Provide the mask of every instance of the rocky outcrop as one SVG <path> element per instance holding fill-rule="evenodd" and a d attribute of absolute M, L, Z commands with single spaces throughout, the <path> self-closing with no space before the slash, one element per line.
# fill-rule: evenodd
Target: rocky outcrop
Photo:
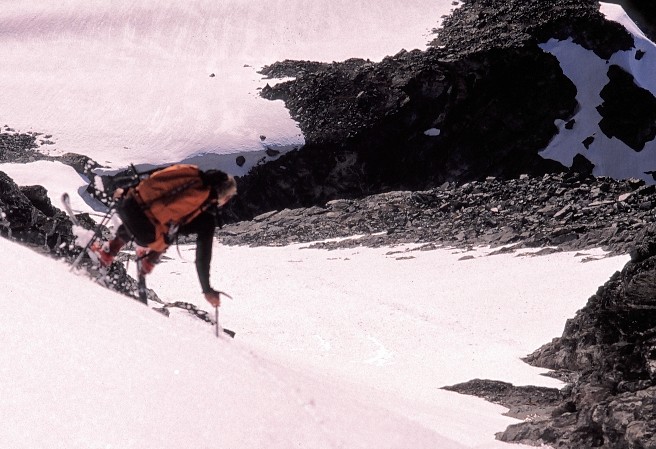
<path fill-rule="evenodd" d="M 483 398 L 487 401 L 506 407 L 510 410 L 503 414 L 529 422 L 545 419 L 561 412 L 562 405 L 568 394 L 568 390 L 563 391 L 552 388 L 529 386 L 516 387 L 509 383 L 497 381 L 474 379 L 474 380 L 452 386 L 444 387 L 445 390 L 452 391 L 462 394 L 471 395 Z M 534 439 L 531 443 L 538 440 Z"/>
<path fill-rule="evenodd" d="M 0 172 L 0 207 L 2 219 L 0 223 L 0 235 L 12 238 L 19 241 L 42 247 L 49 252 L 59 255 L 68 255 L 68 247 L 73 243 L 74 239 L 71 229 L 71 224 L 64 213 L 53 207 L 43 187 L 39 186 L 18 187 L 4 172 Z"/>
<path fill-rule="evenodd" d="M 440 246 L 508 245 L 516 247 L 557 247 L 561 250 L 574 250 L 603 247 L 613 254 L 626 254 L 655 231 L 652 220 L 656 205 L 653 195 L 656 189 L 639 180 L 619 181 L 570 172 L 539 177 L 521 176 L 510 181 L 493 178 L 461 184 L 447 183 L 433 189 L 422 191 L 395 191 L 370 196 L 357 200 L 333 200 L 319 206 L 271 211 L 247 221 L 225 225 L 219 232 L 220 239 L 226 244 L 281 245 L 360 235 L 360 239 L 321 244 L 327 247 L 362 245 L 375 246 L 405 243 L 424 243 L 429 247 Z"/>
<path fill-rule="evenodd" d="M 631 48 L 634 39 L 618 24 L 604 20 L 596 0 L 556 0 L 480 0 L 466 2 L 444 21 L 431 48 L 425 51 L 402 51 L 377 63 L 364 60 L 351 60 L 330 64 L 301 61 L 284 61 L 265 68 L 262 73 L 271 77 L 290 76 L 296 79 L 261 90 L 265 98 L 283 100 L 294 119 L 298 121 L 306 140 L 305 147 L 255 169 L 240 182 L 240 195 L 233 210 L 237 217 L 249 218 L 274 209 L 305 207 L 340 198 L 352 198 L 392 190 L 425 190 L 449 182 L 481 180 L 489 176 L 510 179 L 523 174 L 539 175 L 565 170 L 560 164 L 541 158 L 538 154 L 556 133 L 555 120 L 569 120 L 576 110 L 576 88 L 563 74 L 557 60 L 537 46 L 551 38 L 573 38 L 579 44 L 606 58 L 617 51 Z"/>
<path fill-rule="evenodd" d="M 647 142 L 652 141 L 656 136 L 656 99 L 649 91 L 638 86 L 632 75 L 615 65 L 611 65 L 608 70 L 609 83 L 602 89 L 601 94 L 603 102 L 597 109 L 602 117 L 599 126 L 606 136 L 618 138 L 635 151 L 641 151 Z"/>
<path fill-rule="evenodd" d="M 27 162 L 35 160 L 38 156 L 36 138 L 35 134 L 27 134 L 10 131 L 0 133 L 0 162 Z"/>
<path fill-rule="evenodd" d="M 563 335 L 530 355 L 526 360 L 531 364 L 574 374 L 575 380 L 561 402 L 569 406 L 548 418 L 512 426 L 500 436 L 505 441 L 540 441 L 555 447 L 578 448 L 656 448 L 656 442 L 656 303 L 656 240 L 651 236 L 633 251 L 631 260 L 622 271 L 615 274 L 566 325 Z"/>
<path fill-rule="evenodd" d="M 593 51 L 602 58 L 607 59 L 616 51 L 630 49 L 633 45 L 633 39 L 621 25 L 607 21 L 600 12 L 598 2 L 587 0 L 513 0 L 509 1 L 491 0 L 467 0 L 445 20 L 442 28 L 436 31 L 437 36 L 432 45 L 439 47 L 450 58 L 458 58 L 462 55 L 495 49 L 512 48 L 537 42 L 545 42 L 551 38 L 572 40 L 585 48 Z"/>
<path fill-rule="evenodd" d="M 452 181 L 478 180 L 489 176 L 512 178 L 524 173 L 541 174 L 563 170 L 561 164 L 543 159 L 537 154 L 556 131 L 554 120 L 568 118 L 576 107 L 574 86 L 562 73 L 556 58 L 541 51 L 535 46 L 473 54 L 462 60 L 450 62 L 441 61 L 439 50 L 404 52 L 378 63 L 334 65 L 324 71 L 299 75 L 294 83 L 282 83 L 261 92 L 269 99 L 284 99 L 306 136 L 306 144 L 301 150 L 287 154 L 265 167 L 257 167 L 240 183 L 241 216 L 248 217 L 276 208 L 307 206 L 338 198 L 351 198 L 393 189 L 421 190 Z"/>

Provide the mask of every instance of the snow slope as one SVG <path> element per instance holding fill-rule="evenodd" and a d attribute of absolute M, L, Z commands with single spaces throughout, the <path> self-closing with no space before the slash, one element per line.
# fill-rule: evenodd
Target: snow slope
<path fill-rule="evenodd" d="M 3 349 L 0 353 L 0 439 L 4 448 L 56 448 L 243 448 L 264 447 L 286 449 L 290 448 L 387 447 L 391 448 L 424 447 L 460 448 L 466 447 L 438 435 L 405 416 L 355 400 L 348 388 L 324 381 L 261 356 L 238 341 L 217 340 L 209 330 L 183 320 L 171 320 L 135 302 L 107 291 L 84 277 L 69 273 L 68 266 L 46 258 L 7 240 L 0 238 L 0 250 L 2 254 L 0 288 L 3 293 L 0 333 Z M 15 282 L 29 272 L 31 282 Z"/>
<path fill-rule="evenodd" d="M 0 40 L 7 62 L 0 67 L 0 89 L 5 93 L 0 110 L 1 123 L 24 132 L 44 132 L 42 149 L 53 153 L 74 152 L 91 156 L 98 162 L 115 168 L 144 163 L 176 162 L 194 157 L 193 162 L 217 163 L 232 174 L 241 174 L 263 157 L 265 146 L 284 151 L 302 145 L 303 137 L 281 102 L 270 102 L 259 97 L 258 90 L 267 84 L 256 71 L 263 66 L 282 59 L 343 60 L 354 56 L 376 60 L 404 49 L 425 48 L 432 28 L 438 25 L 441 16 L 454 8 L 450 0 L 334 0 L 329 2 L 317 0 L 223 0 L 147 0 L 136 2 L 129 0 L 78 0 L 17 2 L 13 0 L 0 0 Z M 248 162 L 241 168 L 234 164 L 236 154 L 244 152 Z"/>
<path fill-rule="evenodd" d="M 439 388 L 477 378 L 556 387 L 562 385 L 519 359 L 561 333 L 565 322 L 610 275 L 625 264 L 628 257 L 601 258 L 600 250 L 583 254 L 563 253 L 534 257 L 527 253 L 488 256 L 488 249 L 415 251 L 415 246 L 320 251 L 303 245 L 274 248 L 226 247 L 215 243 L 211 282 L 236 299 L 223 301 L 221 324 L 237 332 L 236 340 L 216 340 L 212 327 L 179 309 L 166 318 L 139 303 L 105 290 L 82 275 L 69 274 L 67 266 L 0 239 L 0 308 L 0 341 L 4 342 L 0 358 L 0 440 L 6 448 L 74 448 L 259 447 L 506 448 L 493 435 L 517 420 L 502 416 L 504 408 Z M 165 301 L 187 301 L 211 312 L 201 293 L 195 271 L 193 246 L 181 246 L 179 254 L 172 248 L 147 281 Z M 0 167 L 18 178 L 20 184 L 43 183 L 50 192 L 62 192 L 80 184 L 79 176 L 66 166 L 54 162 Z M 71 192 L 78 205 L 83 199 Z"/>
<path fill-rule="evenodd" d="M 485 251 L 475 253 L 476 259 L 459 261 L 461 254 L 444 250 L 423 252 L 410 259 L 372 249 L 340 251 L 311 250 L 298 247 L 272 248 L 217 247 L 212 277 L 236 298 L 222 304 L 222 324 L 237 331 L 237 339 L 215 338 L 212 327 L 180 311 L 167 318 L 135 301 L 105 290 L 83 275 L 70 274 L 68 266 L 0 238 L 0 289 L 3 293 L 0 317 L 0 398 L 0 440 L 6 448 L 248 448 L 259 447 L 284 448 L 504 448 L 510 446 L 494 440 L 494 434 L 517 420 L 500 416 L 504 409 L 478 399 L 440 390 L 440 386 L 479 377 L 552 386 L 558 384 L 517 359 L 561 330 L 565 319 L 585 302 L 585 293 L 625 262 L 625 258 L 610 258 L 582 264 L 580 255 L 560 254 L 544 257 L 484 256 Z M 186 258 L 193 249 L 184 247 L 159 266 L 149 281 L 165 300 L 201 300 L 192 264 Z M 453 276 L 458 270 L 467 270 L 468 277 Z M 367 275 L 366 289 L 356 281 Z"/>

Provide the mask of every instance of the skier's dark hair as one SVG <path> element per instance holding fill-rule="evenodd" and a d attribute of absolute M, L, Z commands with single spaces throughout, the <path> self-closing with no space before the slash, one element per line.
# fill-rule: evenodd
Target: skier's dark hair
<path fill-rule="evenodd" d="M 202 177 L 205 185 L 209 185 L 213 187 L 217 193 L 219 197 L 227 193 L 231 190 L 236 190 L 236 183 L 233 177 L 229 175 L 222 171 L 218 170 L 211 169 L 203 172 Z"/>

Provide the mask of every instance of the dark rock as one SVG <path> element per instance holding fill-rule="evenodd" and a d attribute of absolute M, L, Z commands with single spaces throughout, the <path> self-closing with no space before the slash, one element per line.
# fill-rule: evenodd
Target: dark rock
<path fill-rule="evenodd" d="M 636 151 L 641 151 L 647 142 L 653 140 L 656 135 L 656 99 L 651 92 L 636 85 L 632 76 L 616 65 L 611 65 L 608 71 L 609 83 L 601 90 L 601 96 L 604 101 L 597 109 L 603 118 L 598 125 L 607 137 L 616 137 Z"/>
<path fill-rule="evenodd" d="M 0 227 L 0 235 L 38 247 L 57 255 L 69 255 L 69 247 L 74 241 L 70 222 L 63 212 L 54 209 L 45 195 L 45 189 L 39 186 L 21 189 L 4 173 L 0 171 L 0 208 L 4 225 Z"/>
<path fill-rule="evenodd" d="M 609 448 L 656 447 L 654 436 L 656 412 L 656 389 L 653 385 L 656 362 L 656 282 L 656 245 L 652 229 L 648 238 L 640 242 L 632 253 L 632 258 L 622 271 L 615 274 L 566 325 L 563 335 L 530 355 L 526 360 L 538 366 L 578 372 L 579 378 L 573 385 L 567 400 L 573 403 L 577 413 L 564 421 L 556 418 L 527 426 L 521 423 L 505 434 L 504 441 L 525 441 L 528 435 L 539 436 L 544 441 L 543 435 L 547 433 L 557 446 L 586 448 L 602 446 Z"/>
<path fill-rule="evenodd" d="M 582 141 L 582 143 L 586 149 L 589 149 L 590 145 L 594 142 L 595 138 L 594 136 L 588 136 L 587 138 Z"/>
<path fill-rule="evenodd" d="M 578 153 L 573 159 L 572 165 L 570 168 L 570 172 L 575 172 L 583 175 L 588 176 L 592 175 L 593 170 L 595 166 L 584 156 Z"/>
<path fill-rule="evenodd" d="M 18 189 L 24 194 L 34 207 L 48 217 L 53 217 L 60 211 L 53 206 L 50 199 L 47 195 L 47 190 L 42 186 L 36 185 L 34 186 L 22 186 Z"/>
<path fill-rule="evenodd" d="M 555 414 L 562 414 L 561 409 L 555 410 L 562 405 L 564 393 L 557 389 L 531 386 L 518 387 L 506 382 L 476 379 L 467 382 L 451 386 L 444 387 L 445 390 L 481 397 L 490 402 L 501 405 L 509 409 L 505 414 L 521 420 L 534 421 L 546 419 Z M 573 408 L 572 403 L 568 407 Z"/>
<path fill-rule="evenodd" d="M 256 167 L 240 181 L 240 193 L 233 210 L 239 217 L 248 218 L 272 209 L 320 204 L 335 198 L 350 198 L 391 189 L 421 190 L 452 181 L 483 179 L 488 176 L 515 177 L 523 173 L 540 174 L 563 170 L 563 165 L 542 158 L 536 153 L 544 148 L 555 131 L 554 120 L 572 114 L 576 106 L 574 85 L 564 77 L 556 60 L 536 46 L 469 55 L 465 60 L 442 62 L 438 51 L 407 52 L 385 59 L 380 63 L 336 64 L 304 77 L 263 90 L 262 95 L 271 99 L 284 99 L 293 116 L 299 121 L 307 142 L 302 150 L 290 152 L 264 167 Z M 442 130 L 437 138 L 423 133 L 432 127 Z"/>
<path fill-rule="evenodd" d="M 240 195 L 229 210 L 234 219 L 247 219 L 270 210 L 318 205 L 337 198 L 352 198 L 392 190 L 425 190 L 450 182 L 482 180 L 489 176 L 510 179 L 523 174 L 541 175 L 566 170 L 560 163 L 543 159 L 538 154 L 557 131 L 555 120 L 570 120 L 577 107 L 575 87 L 563 74 L 558 61 L 537 45 L 551 38 L 565 39 L 573 36 L 576 42 L 606 58 L 617 51 L 631 49 L 634 39 L 621 25 L 604 20 L 597 2 L 589 0 L 546 0 L 518 1 L 484 0 L 466 2 L 445 20 L 432 47 L 425 51 L 402 51 L 379 62 L 355 59 L 330 64 L 306 61 L 283 61 L 264 68 L 262 74 L 273 77 L 296 77 L 292 80 L 265 87 L 260 94 L 265 98 L 284 101 L 293 118 L 298 121 L 306 140 L 303 150 L 288 153 L 264 167 L 257 167 L 240 180 Z"/>
<path fill-rule="evenodd" d="M 655 187 L 635 184 L 637 180 L 620 181 L 592 177 L 582 158 L 579 171 L 538 177 L 524 176 L 512 180 L 494 179 L 470 182 L 460 185 L 446 184 L 425 191 L 396 191 L 353 199 L 334 200 L 307 208 L 290 209 L 283 207 L 259 215 L 252 220 L 226 224 L 218 234 L 223 242 L 229 244 L 274 245 L 313 241 L 364 234 L 362 239 L 328 244 L 332 246 L 367 245 L 376 246 L 410 242 L 459 246 L 482 245 L 496 246 L 514 244 L 513 249 L 557 245 L 562 250 L 583 250 L 598 247 L 606 248 L 614 254 L 625 254 L 637 247 L 653 232 L 652 217 L 655 205 L 649 199 Z"/>
<path fill-rule="evenodd" d="M 60 157 L 56 159 L 61 162 L 74 168 L 77 173 L 84 174 L 88 174 L 94 169 L 100 167 L 100 165 L 87 156 L 79 154 L 73 153 L 65 153 Z"/>
<path fill-rule="evenodd" d="M 37 157 L 37 152 L 34 150 L 37 148 L 36 137 L 30 134 L 14 133 L 8 133 L 4 132 L 0 134 L 0 162 L 28 162 Z"/>

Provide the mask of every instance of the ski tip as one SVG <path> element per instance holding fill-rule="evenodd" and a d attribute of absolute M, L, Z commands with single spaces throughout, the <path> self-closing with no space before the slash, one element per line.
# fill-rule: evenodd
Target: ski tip
<path fill-rule="evenodd" d="M 228 329 L 222 328 L 223 332 L 232 338 L 235 338 L 236 332 L 233 331 Z"/>

